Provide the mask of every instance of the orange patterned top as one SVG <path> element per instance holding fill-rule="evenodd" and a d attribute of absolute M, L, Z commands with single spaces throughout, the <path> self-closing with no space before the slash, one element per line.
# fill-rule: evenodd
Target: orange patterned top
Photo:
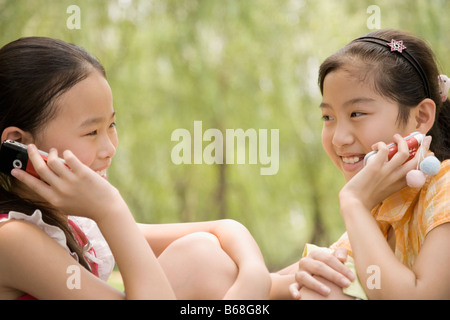
<path fill-rule="evenodd" d="M 437 175 L 428 177 L 425 185 L 421 188 L 415 188 L 407 187 L 397 192 L 386 199 L 372 210 L 372 214 L 376 220 L 381 230 L 386 238 L 390 226 L 392 226 L 395 232 L 395 255 L 406 266 L 412 267 L 418 255 L 425 240 L 426 235 L 434 228 L 444 223 L 450 222 L 450 160 L 445 160 L 441 165 L 441 170 Z M 347 233 L 344 233 L 339 240 L 332 245 L 331 248 L 342 247 L 348 248 L 349 255 L 353 256 Z"/>

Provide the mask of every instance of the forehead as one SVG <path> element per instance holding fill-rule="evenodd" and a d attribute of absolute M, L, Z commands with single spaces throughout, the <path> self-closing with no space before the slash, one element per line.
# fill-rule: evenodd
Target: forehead
<path fill-rule="evenodd" d="M 339 99 L 348 100 L 355 96 L 366 96 L 371 97 L 377 95 L 373 88 L 372 82 L 367 73 L 358 71 L 353 68 L 340 68 L 332 71 L 325 76 L 323 87 L 323 98 L 324 102 L 328 99 L 332 99 L 334 100 Z"/>
<path fill-rule="evenodd" d="M 86 121 L 86 118 L 100 117 L 106 114 L 109 116 L 114 112 L 113 107 L 113 101 L 111 89 L 106 79 L 99 73 L 94 71 L 63 94 L 59 98 L 56 103 L 57 105 L 57 113 L 56 117 L 69 119 L 75 123 L 79 123 Z"/>
<path fill-rule="evenodd" d="M 344 69 L 339 69 L 329 73 L 324 80 L 323 100 L 320 105 L 320 109 L 335 109 L 339 108 L 343 110 L 351 106 L 370 107 L 373 111 L 377 110 L 383 113 L 393 114 L 397 117 L 399 114 L 399 107 L 398 103 L 386 97 L 379 94 L 377 90 L 374 89 L 374 86 L 369 76 Z"/>

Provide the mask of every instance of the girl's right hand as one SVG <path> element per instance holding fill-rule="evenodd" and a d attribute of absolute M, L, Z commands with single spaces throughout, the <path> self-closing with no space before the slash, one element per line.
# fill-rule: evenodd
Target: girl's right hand
<path fill-rule="evenodd" d="M 347 250 L 344 248 L 338 248 L 331 254 L 318 250 L 313 251 L 307 256 L 301 259 L 298 265 L 299 269 L 295 274 L 295 278 L 296 282 L 292 284 L 289 289 L 292 297 L 295 299 L 301 299 L 300 290 L 304 287 L 316 292 L 325 297 L 329 295 L 331 291 L 330 288 L 314 277 L 319 276 L 343 288 L 348 287 L 352 281 L 356 279 L 356 277 L 351 270 L 344 265 L 347 258 Z"/>
<path fill-rule="evenodd" d="M 117 189 L 95 172 L 78 160 L 72 152 L 64 151 L 63 156 L 67 166 L 59 160 L 57 150 L 51 149 L 46 164 L 34 145 L 28 145 L 29 158 L 41 179 L 38 179 L 22 170 L 14 169 L 11 173 L 38 195 L 59 210 L 68 215 L 83 216 L 96 221 L 114 256 L 121 273 L 127 299 L 173 299 L 175 296 L 169 282 L 153 252 L 138 227 L 124 200 L 120 195 Z M 102 290 L 99 294 L 104 294 L 104 290 Z"/>
<path fill-rule="evenodd" d="M 107 181 L 81 162 L 71 151 L 64 151 L 63 156 L 67 166 L 58 158 L 58 152 L 54 149 L 50 150 L 48 158 L 46 163 L 39 154 L 35 145 L 28 145 L 28 151 L 29 158 L 40 177 L 40 180 L 22 170 L 16 169 L 12 170 L 11 174 L 30 188 L 37 194 L 53 206 L 68 215 L 84 216 L 97 221 L 102 218 L 104 212 L 106 214 L 109 208 L 125 204 L 117 189 Z"/>

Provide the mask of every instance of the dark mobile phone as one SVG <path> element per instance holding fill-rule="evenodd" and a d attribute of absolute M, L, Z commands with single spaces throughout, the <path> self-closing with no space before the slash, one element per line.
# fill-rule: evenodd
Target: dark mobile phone
<path fill-rule="evenodd" d="M 35 170 L 31 162 L 28 157 L 27 146 L 21 143 L 11 140 L 5 140 L 2 144 L 0 150 L 0 172 L 7 173 L 5 174 L 11 175 L 11 170 L 15 168 L 21 169 L 25 171 L 38 178 L 40 177 Z M 47 162 L 48 154 L 40 150 L 39 149 L 39 153 L 46 163 Z M 63 159 L 60 160 L 65 163 Z"/>

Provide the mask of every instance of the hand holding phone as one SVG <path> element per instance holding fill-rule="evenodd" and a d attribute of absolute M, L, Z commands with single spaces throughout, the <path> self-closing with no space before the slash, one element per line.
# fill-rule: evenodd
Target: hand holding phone
<path fill-rule="evenodd" d="M 123 208 L 124 212 L 128 209 L 118 190 L 105 179 L 82 162 L 69 150 L 65 150 L 62 154 L 64 161 L 59 157 L 56 149 L 50 150 L 48 154 L 37 149 L 35 145 L 29 145 L 25 147 L 21 144 L 8 142 L 0 148 L 0 161 L 2 170 L 28 187 L 31 191 L 38 195 L 56 209 L 60 210 L 63 214 L 87 217 L 97 222 L 104 218 L 118 208 Z"/>
<path fill-rule="evenodd" d="M 425 135 L 419 132 L 414 132 L 409 135 L 403 138 L 406 140 L 409 148 L 409 156 L 407 160 L 405 161 L 408 161 L 412 159 L 415 155 L 424 139 Z M 390 143 L 390 144 L 386 146 L 389 148 L 388 159 L 388 161 L 397 153 L 398 149 L 398 147 L 396 143 Z M 372 156 L 374 156 L 377 152 L 377 151 L 373 151 L 369 153 L 364 157 L 364 164 L 365 166 Z"/>
<path fill-rule="evenodd" d="M 26 145 L 12 140 L 5 140 L 2 144 L 0 150 L 0 172 L 7 173 L 5 174 L 11 175 L 11 170 L 15 168 L 23 170 L 36 177 L 36 178 L 40 178 L 29 159 Z M 39 149 L 39 153 L 46 163 L 48 158 L 48 153 L 40 150 Z M 66 162 L 62 159 L 59 159 L 64 163 Z"/>

